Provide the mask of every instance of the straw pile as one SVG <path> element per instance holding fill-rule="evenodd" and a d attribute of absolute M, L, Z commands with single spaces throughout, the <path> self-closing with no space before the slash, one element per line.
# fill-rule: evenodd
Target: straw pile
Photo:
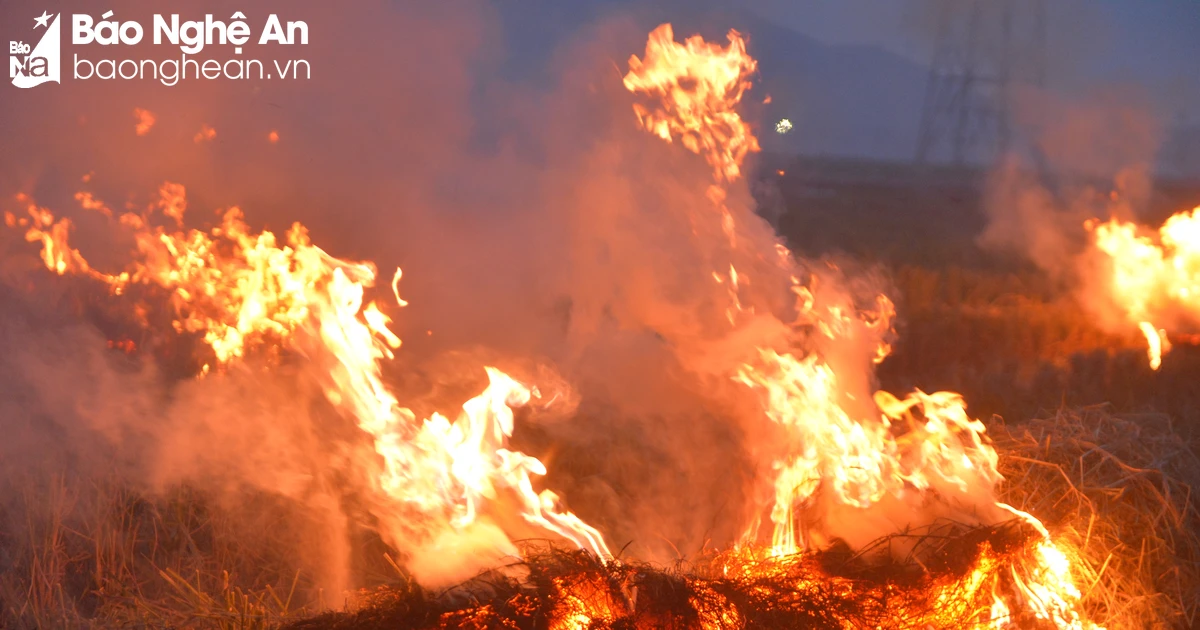
<path fill-rule="evenodd" d="M 604 565 L 585 554 L 544 548 L 532 551 L 521 565 L 485 575 L 443 592 L 430 592 L 410 583 L 362 592 L 350 611 L 326 614 L 292 624 L 288 630 L 360 630 L 452 627 L 501 628 L 648 628 L 748 627 L 753 628 L 951 628 L 982 627 L 989 617 L 991 590 L 972 590 L 966 576 L 974 570 L 1002 585 L 1011 566 L 1026 560 L 1036 538 L 1024 526 L 1009 522 L 994 527 L 970 529 L 950 526 L 880 540 L 874 547 L 890 546 L 898 538 L 917 538 L 916 552 L 906 560 L 879 562 L 882 555 L 836 548 L 819 553 L 768 561 L 728 553 L 669 568 L 627 563 Z M 1164 415 L 1114 415 L 1102 407 L 1060 411 L 1050 417 L 992 429 L 1006 480 L 1003 500 L 1042 518 L 1071 558 L 1087 618 L 1109 628 L 1191 628 L 1200 618 L 1200 519 L 1190 496 L 1190 483 L 1200 478 L 1200 460 Z M 1036 628 L 1045 623 L 1018 615 L 1013 627 Z"/>
<path fill-rule="evenodd" d="M 1200 481 L 1200 464 L 1193 444 L 1174 429 L 1169 417 L 1159 414 L 1112 414 L 1105 405 L 1074 410 L 1061 410 L 1047 418 L 1032 420 L 1013 427 L 993 427 L 992 434 L 1001 457 L 1001 471 L 1007 479 L 1004 489 L 1006 501 L 1041 518 L 1055 535 L 1078 553 L 1076 580 L 1084 594 L 1083 601 L 1092 619 L 1112 630 L 1124 628 L 1195 628 L 1200 621 L 1200 516 L 1191 491 Z"/>
<path fill-rule="evenodd" d="M 914 629 L 983 627 L 992 601 L 991 590 L 973 588 L 966 578 L 982 553 L 1015 560 L 1026 557 L 1032 538 L 1024 528 L 1012 523 L 953 535 L 923 534 L 937 548 L 922 567 L 914 563 L 874 564 L 839 550 L 770 560 L 726 553 L 695 564 L 666 569 L 635 563 L 604 564 L 584 552 L 546 549 L 526 555 L 525 561 L 435 594 L 410 584 L 363 592 L 351 612 L 329 613 L 287 626 L 288 630 L 392 630 L 438 628 L 588 628 L 592 629 L 777 628 L 842 629 L 846 627 L 880 627 Z M 981 583 L 1000 578 L 1008 565 L 998 561 L 983 568 Z M 513 577 L 514 568 L 523 576 Z"/>

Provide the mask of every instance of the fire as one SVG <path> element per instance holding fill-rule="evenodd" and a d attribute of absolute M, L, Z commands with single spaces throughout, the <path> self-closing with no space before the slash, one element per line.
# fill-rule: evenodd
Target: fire
<path fill-rule="evenodd" d="M 47 268 L 60 275 L 70 272 L 93 275 L 109 281 L 109 277 L 93 272 L 80 254 L 69 246 L 68 239 L 72 224 L 68 219 L 55 220 L 54 216 L 48 209 L 39 207 L 24 196 L 18 196 L 18 201 L 27 201 L 28 218 L 5 220 L 10 226 L 29 225 L 25 237 L 28 242 L 40 242 L 42 246 L 41 257 Z"/>
<path fill-rule="evenodd" d="M 735 109 L 750 84 L 749 78 L 756 70 L 756 61 L 746 53 L 746 40 L 735 30 L 728 33 L 729 47 L 708 43 L 698 35 L 689 38 L 682 44 L 675 42 L 671 24 L 663 24 L 651 32 L 643 60 L 633 56 L 629 61 L 630 71 L 624 78 L 625 88 L 646 95 L 658 105 L 654 110 L 641 104 L 634 104 L 634 111 L 643 127 L 668 142 L 677 139 L 691 151 L 704 156 L 719 181 L 731 182 L 740 176 L 742 163 L 749 152 L 760 150 L 757 140 Z"/>
<path fill-rule="evenodd" d="M 193 138 L 193 141 L 198 144 L 204 142 L 211 141 L 216 135 L 216 130 L 205 123 Z"/>
<path fill-rule="evenodd" d="M 148 134 L 156 123 L 156 116 L 148 110 L 141 108 L 134 108 L 133 115 L 136 120 L 135 131 L 136 135 L 141 136 Z"/>
<path fill-rule="evenodd" d="M 771 350 L 760 350 L 759 362 L 744 364 L 734 379 L 761 391 L 766 416 L 785 429 L 798 448 L 785 459 L 776 462 L 775 500 L 770 517 L 775 526 L 771 547 L 775 555 L 786 555 L 812 548 L 794 522 L 798 508 L 810 507 L 821 490 L 843 505 L 866 510 L 889 497 L 934 490 L 945 494 L 961 494 L 966 502 L 973 487 L 989 487 L 999 481 L 996 452 L 983 441 L 984 425 L 968 417 L 960 396 L 949 392 L 927 394 L 917 391 L 902 401 L 885 392 L 876 393 L 876 402 L 882 413 L 877 419 L 853 418 L 837 401 L 839 393 L 835 372 L 814 354 L 801 359 Z M 908 432 L 899 437 L 893 432 L 894 421 Z M 915 409 L 924 421 L 917 421 Z"/>
<path fill-rule="evenodd" d="M 1080 614 L 1081 593 L 1072 578 L 1071 550 L 1058 546 L 1038 519 L 995 500 L 998 454 L 958 393 L 914 391 L 902 398 L 855 380 L 888 355 L 895 306 L 885 294 L 860 300 L 838 287 L 838 268 L 808 268 L 781 243 L 764 240 L 752 213 L 727 201 L 749 154 L 760 149 L 752 128 L 737 111 L 757 66 L 740 34 L 732 30 L 724 47 L 695 36 L 677 43 L 669 23 L 651 32 L 644 57 L 632 57 L 623 85 L 639 99 L 632 110 L 643 129 L 702 157 L 713 172 L 700 220 L 709 222 L 713 238 L 704 240 L 722 305 L 719 339 L 736 357 L 722 374 L 758 408 L 752 421 L 775 439 L 758 454 L 767 489 L 739 547 L 727 552 L 720 575 L 691 580 L 690 587 L 710 596 L 694 604 L 706 629 L 742 625 L 745 617 L 713 583 L 721 580 L 770 598 L 768 578 L 782 579 L 792 596 L 852 598 L 859 582 L 822 572 L 814 554 L 838 538 L 851 542 L 850 528 L 895 535 L 930 526 L 940 519 L 983 528 L 1012 518 L 1038 534 L 1022 561 L 1003 566 L 989 542 L 974 545 L 975 560 L 952 578 L 925 578 L 921 589 L 897 595 L 885 584 L 871 595 L 888 613 L 930 597 L 938 606 L 921 614 L 930 625 L 949 616 L 983 618 L 994 628 L 1012 628 L 1020 610 L 1063 629 L 1096 628 Z M 305 227 L 294 223 L 283 235 L 251 229 L 239 207 L 227 208 L 209 230 L 185 228 L 188 207 L 185 187 L 166 181 L 145 209 L 113 218 L 136 242 L 134 260 L 115 274 L 96 270 L 70 242 L 72 223 L 22 196 L 28 217 L 5 216 L 9 227 L 23 227 L 51 272 L 92 277 L 118 296 L 131 296 L 136 287 L 151 287 L 169 296 L 174 330 L 202 338 L 213 356 L 200 373 L 214 373 L 265 348 L 283 347 L 309 361 L 329 402 L 355 423 L 371 446 L 369 456 L 353 460 L 354 472 L 367 480 L 371 513 L 384 540 L 401 548 L 430 547 L 481 522 L 489 505 L 513 506 L 523 519 L 620 569 L 601 533 L 564 507 L 555 492 L 535 489 L 534 478 L 548 473 L 540 459 L 509 449 L 517 409 L 529 405 L 541 393 L 492 366 L 481 366 L 489 384 L 451 416 L 435 413 L 422 419 L 401 404 L 382 373 L 403 342 L 391 327 L 393 310 L 408 305 L 400 296 L 401 271 L 397 269 L 390 284 L 393 305 L 372 301 L 378 271 L 373 263 L 338 259 L 313 244 Z M 1141 300 L 1129 302 L 1129 313 L 1161 341 L 1152 351 L 1166 352 L 1165 335 L 1148 323 L 1159 307 L 1154 288 L 1176 301 L 1196 298 L 1186 280 L 1197 259 L 1179 244 L 1198 242 L 1189 216 L 1163 229 L 1161 248 L 1119 224 L 1097 227 L 1098 242 L 1131 248 L 1133 267 L 1114 254 L 1117 287 Z M 637 588 L 623 581 L 618 588 L 587 575 L 553 581 L 560 609 L 547 620 L 554 628 L 587 628 L 625 618 L 637 610 Z M 780 334 L 766 342 L 744 332 L 767 319 Z M 83 208 L 113 214 L 88 192 L 76 196 Z M 139 108 L 139 136 L 149 131 L 155 116 Z M 110 347 L 133 353 L 140 346 L 123 339 Z M 771 534 L 758 535 L 764 513 Z M 479 607 L 472 614 L 485 620 L 489 608 Z"/>
<path fill-rule="evenodd" d="M 107 284 L 115 295 L 125 294 L 135 285 L 151 285 L 169 292 L 176 332 L 199 334 L 212 350 L 217 367 L 241 359 L 260 346 L 284 344 L 312 360 L 322 377 L 327 399 L 350 416 L 373 441 L 374 457 L 357 465 L 370 472 L 376 499 L 372 510 L 388 542 L 409 544 L 444 536 L 474 524 L 483 504 L 497 498 L 501 490 L 516 499 L 522 518 L 606 560 L 612 557 L 601 534 L 566 509 L 551 490 L 535 491 L 533 478 L 547 473 L 539 459 L 506 448 L 513 431 L 513 411 L 540 394 L 493 367 L 484 367 L 489 383 L 480 395 L 467 401 L 454 419 L 436 413 L 422 421 L 401 405 L 383 380 L 382 365 L 402 343 L 390 328 L 391 319 L 377 303 L 364 301 L 377 276 L 374 264 L 336 259 L 312 243 L 305 228 L 295 223 L 281 239 L 269 231 L 253 232 L 239 208 L 228 208 L 210 231 L 183 228 L 186 200 L 183 186 L 167 182 L 159 189 L 159 199 L 144 212 L 123 214 L 118 222 L 132 233 L 137 245 L 136 261 L 116 275 L 95 271 L 68 241 L 72 224 L 25 198 L 31 220 L 26 240 L 41 243 L 43 263 L 56 274 L 84 274 Z M 401 275 L 398 269 L 391 284 L 397 306 L 405 305 L 398 292 Z M 131 353 L 134 343 L 121 341 L 111 345 Z"/>
<path fill-rule="evenodd" d="M 873 406 L 862 404 L 841 384 L 835 365 L 818 344 L 803 355 L 768 347 L 746 348 L 748 358 L 729 376 L 758 393 L 765 419 L 783 432 L 784 452 L 770 461 L 774 473 L 770 557 L 781 558 L 813 549 L 840 532 L 813 531 L 803 517 L 810 512 L 825 513 L 827 521 L 844 512 L 848 519 L 870 519 L 871 509 L 889 503 L 912 506 L 942 502 L 948 515 L 967 507 L 957 515 L 985 524 L 999 522 L 1012 508 L 994 501 L 993 488 L 1002 479 L 996 467 L 998 456 L 986 439 L 984 424 L 968 417 L 962 397 L 952 392 L 914 393 L 901 400 L 885 392 L 876 393 Z M 714 205 L 731 250 L 745 239 L 735 214 L 726 203 L 726 188 L 739 178 L 745 157 L 759 148 L 756 138 L 737 110 L 756 67 L 739 32 L 730 31 L 727 46 L 707 42 L 695 35 L 678 44 L 668 23 L 650 33 L 644 58 L 631 57 L 624 85 L 640 99 L 632 108 L 643 129 L 669 142 L 680 141 L 689 151 L 701 155 L 714 171 L 708 197 Z M 793 274 L 790 287 L 796 296 L 795 346 L 805 347 L 803 329 L 848 347 L 863 339 L 876 339 L 873 352 L 859 360 L 877 363 L 889 353 L 885 338 L 895 311 L 886 296 L 878 296 L 876 309 L 857 309 L 828 298 L 821 287 L 806 286 Z M 1039 556 L 1014 573 L 1021 605 L 1062 628 L 1084 627 L 1074 608 L 1080 595 L 1071 582 L 1069 565 L 1036 519 L 1022 513 L 1046 537 Z M 730 265 L 728 274 L 719 266 L 710 273 L 729 288 L 728 322 L 736 328 L 744 308 L 739 289 L 750 279 Z M 995 627 L 1005 627 L 1009 603 L 997 598 L 992 610 Z M 774 244 L 781 268 L 795 269 L 795 259 L 783 244 Z M 919 523 L 916 509 L 904 516 L 913 520 L 890 525 L 905 528 Z M 757 523 L 750 524 L 745 541 L 757 542 Z"/>
<path fill-rule="evenodd" d="M 112 217 L 112 210 L 100 200 L 95 198 L 90 192 L 84 191 L 80 191 L 75 194 L 75 199 L 79 202 L 81 207 L 85 209 L 97 211 L 107 217 Z"/>
<path fill-rule="evenodd" d="M 1156 370 L 1161 366 L 1162 357 L 1163 353 L 1170 350 L 1170 343 L 1167 338 L 1166 331 L 1161 329 L 1155 329 L 1153 325 L 1147 321 L 1143 321 L 1138 324 L 1140 330 L 1147 341 L 1148 348 L 1147 352 L 1151 369 Z"/>
<path fill-rule="evenodd" d="M 133 354 L 138 349 L 134 341 L 127 339 L 123 339 L 121 340 L 111 340 L 107 341 L 107 347 L 111 349 L 121 350 L 123 352 L 127 354 Z"/>
<path fill-rule="evenodd" d="M 1195 325 L 1200 317 L 1200 208 L 1174 214 L 1153 234 L 1132 223 L 1113 219 L 1107 222 L 1089 221 L 1086 226 L 1093 236 L 1092 246 L 1103 256 L 1106 272 L 1106 287 L 1112 304 L 1120 310 L 1125 320 L 1139 329 L 1147 341 L 1149 362 L 1152 369 L 1159 369 L 1163 355 L 1170 350 L 1167 331 L 1155 325 L 1155 321 L 1176 325 Z"/>
<path fill-rule="evenodd" d="M 1070 562 L 1064 552 L 1047 540 L 1039 544 L 1036 548 L 1037 561 L 1029 575 L 1021 576 L 1014 572 L 1013 578 L 1026 597 L 1027 604 L 1033 611 L 1038 619 L 1052 621 L 1058 628 L 1094 628 L 1095 626 L 1082 620 L 1075 608 L 1075 604 L 1082 595 L 1073 583 L 1070 574 Z"/>
<path fill-rule="evenodd" d="M 663 24 L 651 32 L 643 60 L 633 55 L 629 61 L 630 70 L 623 79 L 625 87 L 632 92 L 645 95 L 654 107 L 638 103 L 633 104 L 634 112 L 643 128 L 668 142 L 678 139 L 689 151 L 703 156 L 713 171 L 714 183 L 708 188 L 707 195 L 721 213 L 721 228 L 732 246 L 736 246 L 735 217 L 725 203 L 727 185 L 739 178 L 743 161 L 750 152 L 759 150 L 759 145 L 749 126 L 736 111 L 736 107 L 751 84 L 749 78 L 756 70 L 756 61 L 746 53 L 746 41 L 735 29 L 728 32 L 728 47 L 706 43 L 700 35 L 689 38 L 682 44 L 675 42 L 671 24 Z M 713 271 L 713 279 L 727 286 L 730 302 L 725 314 L 731 324 L 735 324 L 738 312 L 742 310 L 737 271 L 732 262 L 728 263 L 728 273 Z"/>
<path fill-rule="evenodd" d="M 587 630 L 595 625 L 611 623 L 621 616 L 628 615 L 633 607 L 618 599 L 628 599 L 614 597 L 607 585 L 598 582 L 587 575 L 557 579 L 554 584 L 560 603 L 560 612 L 551 622 L 550 627 L 554 630 Z"/>

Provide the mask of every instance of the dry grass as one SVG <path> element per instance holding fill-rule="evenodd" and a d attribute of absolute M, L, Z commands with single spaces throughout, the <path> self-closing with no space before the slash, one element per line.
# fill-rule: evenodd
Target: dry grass
<path fill-rule="evenodd" d="M 518 582 L 493 573 L 447 593 L 430 593 L 404 581 L 361 593 L 353 611 L 302 619 L 321 607 L 312 577 L 288 556 L 289 547 L 249 537 L 240 517 L 183 488 L 152 498 L 112 480 L 32 479 L 0 476 L 0 497 L 13 497 L 0 507 L 0 628 L 134 627 L 274 628 L 293 621 L 297 629 L 455 626 L 542 628 L 561 612 L 563 579 L 609 609 L 610 627 L 690 627 L 724 606 L 738 609 L 738 620 L 754 627 L 826 627 L 851 618 L 864 625 L 880 624 L 889 598 L 845 599 L 823 575 L 918 594 L 937 579 L 962 573 L 961 566 L 928 573 L 892 566 L 882 575 L 835 553 L 792 563 L 755 581 L 725 579 L 720 558 L 667 568 L 627 564 L 608 568 L 579 553 L 535 554 L 525 565 L 531 576 Z M 950 388 L 964 392 L 977 415 L 1033 416 L 1042 407 L 1110 400 L 1120 409 L 1154 407 L 1170 414 L 1119 415 L 1098 407 L 1059 411 L 1021 424 L 992 426 L 1006 479 L 1005 500 L 1042 518 L 1076 554 L 1076 577 L 1091 617 L 1112 630 L 1200 626 L 1200 524 L 1190 491 L 1200 480 L 1200 465 L 1188 436 L 1200 405 L 1193 383 L 1200 357 L 1177 348 L 1157 374 L 1147 370 L 1136 333 L 1118 339 L 1092 328 L 1079 310 L 1033 273 L 955 268 L 938 255 L 939 270 L 905 267 L 896 276 L 906 323 L 895 356 L 881 367 L 885 385 L 893 390 Z M 946 555 L 977 556 L 968 536 L 946 538 Z M 964 627 L 972 619 L 969 610 L 943 627 Z M 796 588 L 816 578 L 815 588 Z"/>
<path fill-rule="evenodd" d="M 935 597 L 941 588 L 960 583 L 983 553 L 999 559 L 985 574 L 1004 588 L 1007 568 L 1028 558 L 1029 530 L 1005 525 L 994 528 L 909 532 L 900 537 L 919 540 L 920 554 L 888 563 L 840 548 L 748 569 L 757 560 L 733 554 L 701 558 L 671 568 L 628 562 L 606 567 L 586 554 L 535 548 L 524 563 L 438 593 L 392 577 L 390 585 L 361 592 L 349 611 L 310 616 L 321 607 L 311 577 L 300 569 L 283 526 L 270 527 L 257 539 L 246 525 L 247 515 L 183 488 L 152 499 L 115 481 L 7 476 L 1 496 L 13 498 L 0 509 L 0 628 L 276 628 L 291 622 L 293 630 L 457 627 L 546 628 L 580 611 L 595 620 L 594 628 L 796 627 L 835 628 L 848 621 L 865 628 L 967 628 L 984 620 L 991 592 L 960 590 L 953 609 Z M 992 429 L 1006 481 L 1003 499 L 1042 518 L 1070 555 L 1088 616 L 1112 630 L 1195 627 L 1200 619 L 1200 517 L 1190 491 L 1200 479 L 1200 462 L 1194 449 L 1161 414 L 1123 415 L 1093 407 L 1066 411 L 1010 426 L 997 423 Z M 264 498 L 254 501 L 256 511 L 275 513 L 280 522 L 303 517 Z"/>
<path fill-rule="evenodd" d="M 67 482 L 62 476 L 51 479 L 9 479 L 6 496 L 14 497 L 0 513 L 0 628 L 152 627 L 246 629 L 271 628 L 303 611 L 298 593 L 309 586 L 301 574 L 265 557 L 261 546 L 249 542 L 243 527 L 232 521 L 237 515 L 208 508 L 209 502 L 183 488 L 152 501 L 115 481 Z"/>
<path fill-rule="evenodd" d="M 804 627 L 959 628 L 982 626 L 992 591 L 970 591 L 961 586 L 978 558 L 989 553 L 998 560 L 984 575 L 1005 590 L 1008 568 L 1027 561 L 1032 539 L 1024 528 L 1005 523 L 995 528 L 907 533 L 919 539 L 921 553 L 905 560 L 880 563 L 839 549 L 767 563 L 751 570 L 756 560 L 732 554 L 699 559 L 691 564 L 665 568 L 626 563 L 606 567 L 583 553 L 539 551 L 520 565 L 526 574 L 522 579 L 491 573 L 444 592 L 430 592 L 410 584 L 364 592 L 354 611 L 325 614 L 290 626 L 290 630 L 374 630 L 378 628 L 545 628 L 574 614 L 586 615 L 590 628 Z M 1117 415 L 1102 407 L 1060 411 L 1047 418 L 992 428 L 1006 479 L 1003 500 L 1042 517 L 1072 561 L 1073 573 L 1087 617 L 1111 629 L 1193 628 L 1200 617 L 1200 514 L 1191 499 L 1191 485 L 1200 480 L 1200 460 L 1163 414 Z M 958 585 L 948 604 L 936 595 L 950 584 Z M 1018 616 L 1016 626 L 1033 629 L 1043 622 Z M 896 542 L 892 536 L 877 545 Z"/>
<path fill-rule="evenodd" d="M 1104 402 L 1121 411 L 1153 410 L 1170 415 L 1184 434 L 1200 425 L 1200 392 L 1192 384 L 1200 370 L 1200 348 L 1179 343 L 1165 358 L 1159 372 L 1149 369 L 1144 340 L 1133 325 L 1116 333 L 1104 331 L 1076 302 L 1035 274 L 999 269 L 965 269 L 952 266 L 940 269 L 901 267 L 895 274 L 899 320 L 899 338 L 890 357 L 878 368 L 882 386 L 890 391 L 949 390 L 963 393 L 974 416 L 986 418 L 996 414 L 1011 419 L 1032 418 L 1062 407 L 1081 407 Z"/>
<path fill-rule="evenodd" d="M 1064 410 L 1019 425 L 992 427 L 1007 483 L 1005 500 L 1044 519 L 1079 556 L 1075 565 L 1089 614 L 1111 628 L 1189 628 L 1200 624 L 1200 524 L 1189 491 L 1200 479 L 1200 467 L 1186 431 L 1197 421 L 1194 381 L 1200 354 L 1181 347 L 1168 356 L 1161 372 L 1150 373 L 1138 348 L 1112 352 L 1123 344 L 1087 327 L 1076 308 L 1048 297 L 1022 277 L 950 271 L 902 275 L 909 321 L 896 354 L 882 368 L 912 380 L 907 384 L 963 390 L 976 413 L 994 411 L 1018 418 L 1061 400 L 1113 399 L 1123 410 L 1143 405 L 1170 410 L 1172 415 L 1116 415 L 1103 408 Z M 0 496 L 13 498 L 0 509 L 0 628 L 131 627 L 275 628 L 320 609 L 312 576 L 290 557 L 290 546 L 268 540 L 283 528 L 265 528 L 267 541 L 248 536 L 245 515 L 219 508 L 206 498 L 183 488 L 153 498 L 111 480 L 0 478 Z M 494 574 L 447 593 L 429 593 L 403 581 L 362 595 L 353 614 L 330 614 L 299 622 L 296 628 L 430 627 L 443 624 L 471 627 L 544 627 L 563 610 L 555 580 L 567 580 L 611 610 L 609 627 L 694 627 L 700 620 L 713 621 L 714 609 L 737 609 L 737 620 L 758 627 L 833 627 L 850 618 L 865 626 L 899 627 L 887 608 L 964 569 L 909 575 L 910 565 L 882 575 L 840 564 L 836 553 L 790 564 L 757 580 L 727 580 L 715 570 L 721 562 L 712 558 L 681 567 L 603 566 L 580 554 L 543 554 L 526 563 L 532 579 L 514 582 Z M 886 584 L 890 597 L 850 598 L 838 594 L 838 581 L 820 582 L 830 570 L 869 592 Z M 978 607 L 970 607 L 940 627 L 966 627 Z M 959 547 L 960 556 L 976 558 L 979 549 Z M 298 516 L 274 505 L 281 521 Z M 929 604 L 909 598 L 909 611 Z M 951 373 L 958 382 L 938 382 Z"/>
<path fill-rule="evenodd" d="M 1200 620 L 1200 515 L 1191 491 L 1200 481 L 1200 463 L 1194 447 L 1174 431 L 1169 417 L 1158 414 L 1117 415 L 1100 406 L 1075 410 L 1062 410 L 1048 417 L 993 430 L 1005 478 L 1005 500 L 1042 518 L 1060 539 L 1072 546 L 1082 562 L 1076 562 L 1085 603 L 1094 620 L 1111 628 L 1195 628 Z"/>

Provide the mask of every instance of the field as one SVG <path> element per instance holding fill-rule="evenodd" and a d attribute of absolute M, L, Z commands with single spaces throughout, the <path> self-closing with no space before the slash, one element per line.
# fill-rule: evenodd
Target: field
<path fill-rule="evenodd" d="M 845 253 L 855 259 L 878 262 L 890 271 L 900 315 L 899 338 L 892 356 L 880 367 L 881 386 L 896 391 L 946 389 L 963 392 L 974 413 L 985 418 L 995 414 L 1012 421 L 1067 407 L 1107 403 L 1124 412 L 1153 410 L 1168 413 L 1184 428 L 1200 423 L 1194 391 L 1186 385 L 1200 358 L 1194 348 L 1181 344 L 1157 374 L 1146 366 L 1144 341 L 1135 329 L 1125 334 L 1102 331 L 1082 309 L 1067 288 L 1055 283 L 1030 263 L 985 251 L 975 244 L 987 221 L 983 207 L 983 174 L 978 172 L 840 161 L 800 161 L 775 163 L 788 174 L 779 183 L 789 210 L 777 223 L 788 244 L 810 255 Z M 1141 220 L 1155 226 L 1172 213 L 1200 205 L 1200 186 L 1170 182 L 1159 184 Z"/>
<path fill-rule="evenodd" d="M 764 171 L 785 170 L 776 180 L 787 210 L 775 220 L 787 243 L 801 254 L 845 256 L 886 267 L 895 290 L 899 341 L 879 370 L 880 386 L 891 391 L 952 390 L 964 393 L 971 414 L 986 421 L 998 445 L 1012 503 L 1037 514 L 1087 550 L 1088 609 L 1115 625 L 1150 620 L 1158 627 L 1188 627 L 1200 620 L 1200 531 L 1189 488 L 1200 481 L 1196 447 L 1200 446 L 1200 348 L 1177 346 L 1157 373 L 1146 365 L 1144 343 L 1136 330 L 1117 335 L 1097 329 L 1069 293 L 1028 264 L 984 253 L 974 242 L 984 225 L 980 173 L 836 161 L 782 161 L 772 157 Z M 349 604 L 358 614 L 304 619 L 341 601 L 337 594 L 326 593 L 313 565 L 291 553 L 320 522 L 290 501 L 252 492 L 233 505 L 184 486 L 154 492 L 66 467 L 51 477 L 24 473 L 18 463 L 2 463 L 0 517 L 0 626 L 13 628 L 152 627 L 274 628 L 295 621 L 297 628 L 379 628 L 417 600 L 424 619 L 435 621 L 465 601 L 417 589 L 377 536 L 348 525 L 353 571 L 362 590 Z M 1147 215 L 1148 221 L 1200 203 L 1200 189 L 1163 184 Z M 661 578 L 655 592 L 664 599 L 681 577 L 672 567 L 643 567 L 642 572 Z M 552 554 L 538 568 L 545 580 L 581 568 Z M 536 445 L 546 437 L 531 435 L 525 440 Z"/>

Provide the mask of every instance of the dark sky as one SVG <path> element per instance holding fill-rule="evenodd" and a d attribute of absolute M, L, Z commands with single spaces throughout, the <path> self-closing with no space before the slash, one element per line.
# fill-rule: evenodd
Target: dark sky
<path fill-rule="evenodd" d="M 734 26 L 749 36 L 750 50 L 760 61 L 757 90 L 771 94 L 776 103 L 763 112 L 765 125 L 786 116 L 795 122 L 795 131 L 785 137 L 766 137 L 766 149 L 790 152 L 860 156 L 906 160 L 913 156 L 939 20 L 949 7 L 961 12 L 972 3 L 963 0 L 581 0 L 569 3 L 545 0 L 496 1 L 508 42 L 509 62 L 514 74 L 526 76 L 557 47 L 586 31 L 589 25 L 618 16 L 629 16 L 645 30 L 663 21 L 673 22 L 680 37 L 699 31 L 712 40 Z M 1160 2 L 1123 2 L 1115 0 L 1006 0 L 1014 14 L 1014 48 L 1021 57 L 1014 65 L 1026 68 L 1042 67 L 1042 85 L 1054 99 L 1061 99 L 1059 118 L 1078 118 L 1082 110 L 1099 103 L 1124 102 L 1154 122 L 1161 161 L 1179 172 L 1200 172 L 1200 132 L 1175 133 L 1183 125 L 1200 129 L 1200 3 L 1196 0 L 1164 0 Z M 1044 8 L 1045 48 L 1040 63 L 1025 42 L 1032 37 L 1032 18 L 1039 4 Z M 1026 106 L 1024 116 L 1043 116 L 1044 105 Z M 986 19 L 994 30 L 999 22 L 994 13 Z M 999 2 L 978 0 L 994 12 Z M 1098 131 L 1108 125 L 1097 117 Z M 1042 126 L 1062 123 L 1042 119 Z"/>
<path fill-rule="evenodd" d="M 631 54 L 643 54 L 646 33 L 662 22 L 674 22 L 679 38 L 698 32 L 718 41 L 731 26 L 744 31 L 759 65 L 753 100 L 771 94 L 773 105 L 748 112 L 753 121 L 768 130 L 783 116 L 795 122 L 794 131 L 783 138 L 767 132 L 763 146 L 770 151 L 908 160 L 914 155 L 938 19 L 944 8 L 969 6 L 969 0 L 485 0 L 454 3 L 456 16 L 448 21 L 463 34 L 441 24 L 429 36 L 452 52 L 415 49 L 406 12 L 440 7 L 448 1 L 385 0 L 369 3 L 390 49 L 367 37 L 341 36 L 343 32 L 364 26 L 360 13 L 317 10 L 318 4 L 273 1 L 255 6 L 256 16 L 270 7 L 287 7 L 285 13 L 311 21 L 314 44 L 309 50 L 319 78 L 307 85 L 289 85 L 297 108 L 319 110 L 329 104 L 310 95 L 327 89 L 326 80 L 341 80 L 351 68 L 378 68 L 380 84 L 402 89 L 409 56 L 416 50 L 423 58 L 418 67 L 434 74 L 435 60 L 466 50 L 479 50 L 479 61 L 430 82 L 431 87 L 465 90 L 474 109 L 475 133 L 487 139 L 516 135 L 507 118 L 532 86 L 550 91 L 573 75 L 566 54 L 620 25 L 621 40 L 596 47 L 590 55 L 621 69 Z M 1163 144 L 1163 155 L 1188 155 L 1186 171 L 1200 173 L 1200 133 L 1174 134 L 1174 128 L 1186 124 L 1200 130 L 1200 0 L 1040 0 L 1046 11 L 1046 86 L 1072 101 L 1058 118 L 1080 118 L 1070 106 L 1093 102 L 1107 89 L 1156 120 L 1154 142 Z M 1 28 L 11 39 L 25 35 L 34 12 L 26 5 L 0 3 Z M 139 0 L 122 0 L 111 7 L 122 17 L 146 19 L 158 4 Z M 48 8 L 92 10 L 85 0 L 60 0 L 46 4 Z M 74 86 L 81 103 L 93 101 L 101 85 Z M 1019 14 L 1029 15 L 1039 0 L 1007 0 Z M 220 86 L 195 86 L 199 98 L 216 99 Z M 349 82 L 355 98 L 376 87 Z M 1195 137 L 1177 150 L 1167 146 L 1175 137 Z M 132 99 L 135 86 L 121 85 L 118 95 Z M 49 98 L 49 87 L 21 100 Z M 189 2 L 181 11 L 198 15 L 198 5 Z M 982 5 L 996 6 L 1000 0 L 978 0 Z M 222 12 L 205 3 L 203 11 Z M 216 4 L 242 7 L 236 1 Z"/>
<path fill-rule="evenodd" d="M 1144 86 L 1167 116 L 1185 115 L 1193 122 L 1200 122 L 1200 3 L 1195 0 L 1162 0 L 1151 2 L 1135 2 L 1116 0 L 1059 0 L 1043 2 L 1046 12 L 1048 82 L 1051 86 L 1068 87 L 1092 86 L 1098 83 L 1131 82 Z M 932 26 L 942 3 L 931 0 L 896 0 L 884 3 L 873 0 L 747 0 L 743 5 L 766 18 L 825 43 L 877 46 L 921 64 L 927 64 L 932 54 Z M 1032 0 L 1019 0 L 1014 3 L 1019 11 L 1030 12 Z"/>

